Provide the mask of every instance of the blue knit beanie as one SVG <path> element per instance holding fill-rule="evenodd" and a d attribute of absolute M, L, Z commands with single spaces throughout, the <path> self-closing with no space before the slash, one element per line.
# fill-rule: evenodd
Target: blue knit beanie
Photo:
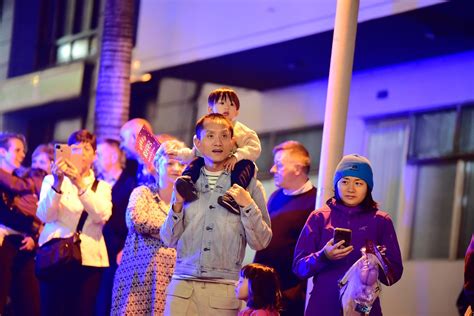
<path fill-rule="evenodd" d="M 360 178 L 366 182 L 368 186 L 370 192 L 372 192 L 373 186 L 373 174 L 370 162 L 367 158 L 356 154 L 351 154 L 343 157 L 337 166 L 336 171 L 334 177 L 334 188 L 337 189 L 337 183 L 341 178 L 349 176 Z"/>

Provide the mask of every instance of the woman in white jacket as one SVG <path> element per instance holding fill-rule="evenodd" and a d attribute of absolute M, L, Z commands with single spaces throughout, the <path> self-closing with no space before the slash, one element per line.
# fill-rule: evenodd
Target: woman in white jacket
<path fill-rule="evenodd" d="M 67 273 L 59 272 L 53 277 L 40 279 L 41 305 L 41 315 L 92 315 L 94 311 L 95 301 L 102 271 L 109 264 L 105 242 L 102 233 L 103 226 L 111 215 L 111 185 L 99 180 L 94 191 L 92 186 L 96 180 L 94 173 L 91 168 L 94 160 L 96 147 L 96 137 L 87 130 L 80 130 L 75 132 L 69 137 L 68 144 L 75 155 L 81 156 L 75 164 L 69 159 L 59 158 L 52 164 L 52 174 L 45 177 L 42 185 L 37 215 L 45 224 L 44 228 L 39 238 L 39 246 L 53 238 L 68 237 L 74 233 L 83 211 L 88 213 L 80 236 L 81 242 L 82 265 Z"/>

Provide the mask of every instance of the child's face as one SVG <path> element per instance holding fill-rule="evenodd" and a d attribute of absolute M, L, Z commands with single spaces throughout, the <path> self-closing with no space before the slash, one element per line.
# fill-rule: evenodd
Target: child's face
<path fill-rule="evenodd" d="M 208 112 L 211 113 L 216 113 L 224 115 L 227 118 L 231 121 L 232 121 L 238 116 L 239 112 L 235 103 L 229 98 L 225 98 L 225 100 L 222 96 L 213 106 L 209 106 L 208 108 Z"/>
<path fill-rule="evenodd" d="M 247 301 L 249 293 L 248 286 L 248 279 L 241 276 L 240 276 L 238 281 L 237 281 L 235 285 L 236 287 L 235 291 L 236 297 L 237 299 Z"/>

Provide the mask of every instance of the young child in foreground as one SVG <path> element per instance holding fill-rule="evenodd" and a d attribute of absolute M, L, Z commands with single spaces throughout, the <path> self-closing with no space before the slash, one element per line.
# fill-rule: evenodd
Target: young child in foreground
<path fill-rule="evenodd" d="M 239 113 L 240 106 L 240 102 L 236 92 L 229 88 L 224 87 L 215 90 L 210 93 L 208 97 L 208 113 L 217 113 L 221 114 L 231 121 L 233 125 L 235 143 L 237 148 L 234 150 L 233 154 L 228 157 L 225 166 L 225 170 L 231 173 L 231 185 L 236 184 L 244 188 L 247 188 L 251 180 L 255 175 L 255 163 L 261 152 L 261 144 L 256 132 L 236 120 Z M 194 201 L 198 198 L 194 185 L 199 177 L 201 169 L 204 165 L 204 159 L 198 155 L 195 147 L 192 149 L 186 148 L 173 152 L 167 152 L 167 155 L 174 157 L 186 164 L 189 164 L 183 173 L 183 177 L 179 178 L 176 183 L 177 189 L 186 202 L 190 202 Z M 218 199 L 218 203 L 229 211 L 238 215 L 240 214 L 240 207 L 230 195 L 226 193 Z"/>
<path fill-rule="evenodd" d="M 239 312 L 238 316 L 278 316 L 280 308 L 281 295 L 278 278 L 277 274 L 273 268 L 259 264 L 253 263 L 245 266 L 241 269 L 239 281 L 236 284 L 236 296 L 238 299 L 246 301 L 247 307 Z"/>

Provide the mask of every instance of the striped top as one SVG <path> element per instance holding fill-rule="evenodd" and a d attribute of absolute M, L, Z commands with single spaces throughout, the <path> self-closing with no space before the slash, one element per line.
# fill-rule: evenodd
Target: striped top
<path fill-rule="evenodd" d="M 215 172 L 207 170 L 208 169 L 204 168 L 204 173 L 206 176 L 208 182 L 209 188 L 213 191 L 215 187 L 217 181 L 219 177 L 223 172 L 225 170 L 215 171 Z"/>

